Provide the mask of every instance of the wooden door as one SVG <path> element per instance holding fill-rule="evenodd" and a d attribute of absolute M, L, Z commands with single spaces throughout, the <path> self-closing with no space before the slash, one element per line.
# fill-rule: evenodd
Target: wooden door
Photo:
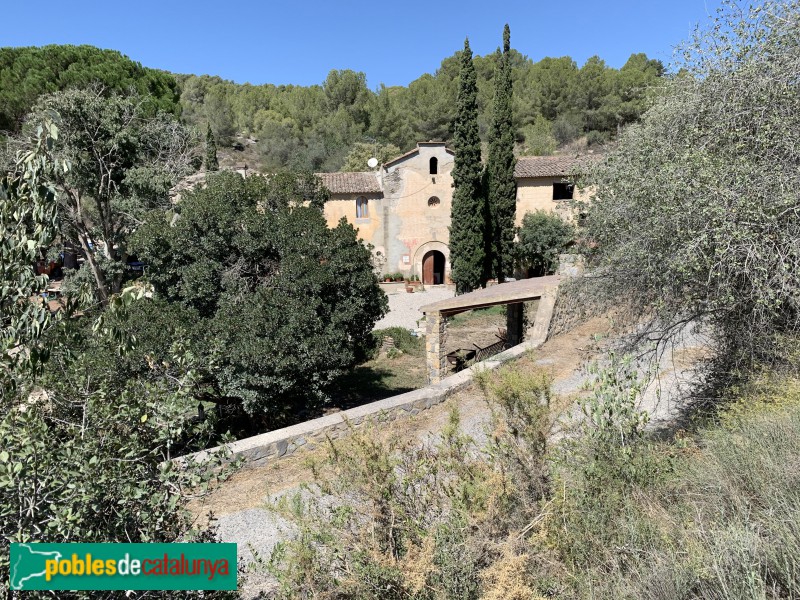
<path fill-rule="evenodd" d="M 423 257 L 422 276 L 423 284 L 430 285 L 434 284 L 434 252 L 429 252 Z"/>

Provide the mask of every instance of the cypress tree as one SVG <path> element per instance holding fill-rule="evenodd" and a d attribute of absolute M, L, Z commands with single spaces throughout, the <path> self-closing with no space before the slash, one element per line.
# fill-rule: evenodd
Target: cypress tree
<path fill-rule="evenodd" d="M 451 212 L 450 245 L 451 276 L 456 285 L 457 294 L 466 293 L 485 285 L 485 238 L 486 234 L 485 203 L 482 187 L 481 149 L 478 126 L 477 83 L 471 50 L 467 38 L 461 57 L 460 73 L 453 141 L 455 153 L 453 173 L 454 189 Z"/>
<path fill-rule="evenodd" d="M 208 123 L 206 137 L 206 171 L 219 171 L 219 165 L 217 155 L 217 149 L 216 142 L 210 125 Z"/>
<path fill-rule="evenodd" d="M 499 58 L 495 79 L 493 119 L 490 135 L 486 175 L 488 211 L 491 221 L 489 227 L 491 239 L 488 252 L 487 263 L 492 274 L 501 282 L 513 274 L 514 264 L 514 245 L 516 206 L 516 186 L 514 176 L 514 169 L 516 161 L 514 154 L 514 137 L 512 106 L 512 97 L 513 91 L 510 58 L 510 29 L 506 23 L 503 34 L 503 51 Z"/>

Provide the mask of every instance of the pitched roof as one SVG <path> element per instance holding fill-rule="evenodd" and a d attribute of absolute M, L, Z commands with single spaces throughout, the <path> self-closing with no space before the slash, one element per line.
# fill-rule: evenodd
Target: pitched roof
<path fill-rule="evenodd" d="M 532 157 L 518 157 L 514 172 L 514 178 L 521 178 L 550 177 L 565 176 L 570 174 L 579 166 L 592 158 L 585 156 L 580 157 L 568 156 L 534 156 Z"/>
<path fill-rule="evenodd" d="M 334 194 L 355 194 L 380 193 L 382 190 L 376 173 L 370 172 L 338 172 L 336 173 L 317 173 L 325 186 Z"/>

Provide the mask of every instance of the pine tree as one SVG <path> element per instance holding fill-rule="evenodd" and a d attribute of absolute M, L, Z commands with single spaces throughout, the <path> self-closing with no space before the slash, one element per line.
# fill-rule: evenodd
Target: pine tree
<path fill-rule="evenodd" d="M 207 126 L 206 141 L 206 171 L 219 171 L 219 164 L 217 156 L 217 148 L 216 143 L 210 124 Z"/>
<path fill-rule="evenodd" d="M 503 282 L 505 278 L 513 274 L 514 264 L 513 258 L 516 211 L 516 186 L 514 176 L 515 159 L 514 152 L 514 137 L 512 106 L 512 83 L 510 57 L 510 29 L 506 23 L 503 35 L 503 51 L 499 58 L 498 67 L 495 77 L 495 87 L 493 119 L 489 143 L 489 151 L 486 170 L 487 201 L 490 218 L 489 228 L 491 239 L 489 246 L 487 260 L 492 275 L 496 276 L 499 282 Z"/>
<path fill-rule="evenodd" d="M 485 285 L 485 238 L 486 234 L 485 201 L 482 186 L 481 149 L 478 126 L 477 83 L 471 50 L 467 38 L 461 57 L 460 75 L 453 140 L 455 155 L 453 173 L 454 189 L 451 212 L 450 245 L 451 276 L 456 285 L 457 294 L 466 293 Z"/>

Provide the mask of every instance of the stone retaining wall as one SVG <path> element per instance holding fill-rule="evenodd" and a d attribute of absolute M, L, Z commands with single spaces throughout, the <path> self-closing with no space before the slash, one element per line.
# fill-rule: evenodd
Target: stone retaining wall
<path fill-rule="evenodd" d="M 432 385 L 416 390 L 274 431 L 236 441 L 228 445 L 231 452 L 230 459 L 244 459 L 244 468 L 258 467 L 275 460 L 291 455 L 304 449 L 312 449 L 329 439 L 335 439 L 347 434 L 351 427 L 357 428 L 368 422 L 383 419 L 393 420 L 398 417 L 417 414 L 445 401 L 449 396 L 469 385 L 476 370 L 495 369 L 505 362 L 512 360 L 541 344 L 540 340 L 520 344 Z M 212 453 L 218 452 L 221 448 L 213 448 L 193 455 L 195 459 L 202 460 Z"/>

